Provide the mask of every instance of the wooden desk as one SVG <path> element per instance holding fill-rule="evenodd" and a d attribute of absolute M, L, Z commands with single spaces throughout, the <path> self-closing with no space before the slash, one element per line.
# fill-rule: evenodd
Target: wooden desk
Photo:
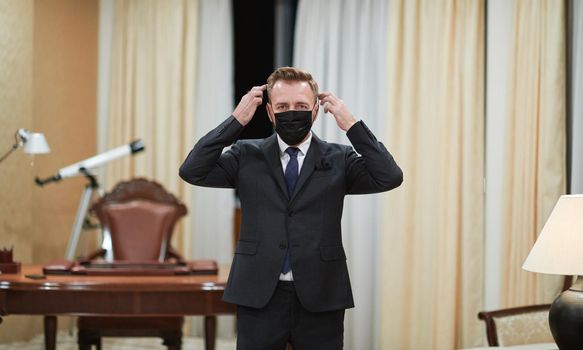
<path fill-rule="evenodd" d="M 43 315 L 45 328 L 45 349 L 55 350 L 56 338 L 57 315 L 90 316 L 149 316 L 153 317 L 168 316 L 201 315 L 205 316 L 205 337 L 207 350 L 215 349 L 216 314 L 235 314 L 236 307 L 221 300 L 228 272 L 221 268 L 218 276 L 141 276 L 137 277 L 119 276 L 93 276 L 49 275 L 45 279 L 37 280 L 26 278 L 26 274 L 42 274 L 42 266 L 23 266 L 20 274 L 0 274 L 0 317 L 8 315 Z"/>

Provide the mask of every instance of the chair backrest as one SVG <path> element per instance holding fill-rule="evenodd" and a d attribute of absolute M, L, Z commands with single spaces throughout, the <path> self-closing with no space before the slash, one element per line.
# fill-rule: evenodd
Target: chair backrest
<path fill-rule="evenodd" d="M 145 261 L 150 260 L 164 261 L 167 255 L 174 227 L 177 221 L 187 213 L 186 207 L 174 196 L 163 188 L 159 183 L 142 178 L 136 178 L 131 180 L 118 183 L 113 190 L 102 197 L 91 207 L 91 212 L 98 217 L 103 227 L 108 229 L 111 236 L 114 260 L 137 261 L 141 260 Z"/>
<path fill-rule="evenodd" d="M 489 346 L 508 346 L 541 343 L 553 343 L 554 341 L 548 323 L 548 317 L 550 304 L 543 304 L 539 305 L 535 305 L 511 308 L 479 313 L 478 318 L 485 321 L 486 325 L 486 333 Z"/>

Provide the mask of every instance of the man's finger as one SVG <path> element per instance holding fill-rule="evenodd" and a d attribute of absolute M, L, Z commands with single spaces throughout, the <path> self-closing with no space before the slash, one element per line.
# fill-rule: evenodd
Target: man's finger
<path fill-rule="evenodd" d="M 336 101 L 332 98 L 329 96 L 326 97 L 320 100 L 320 105 L 328 104 L 331 105 L 335 105 Z"/>
<path fill-rule="evenodd" d="M 330 110 L 330 102 L 325 102 L 323 106 L 325 114 L 326 112 L 327 114 Z"/>
<path fill-rule="evenodd" d="M 262 91 L 266 90 L 267 84 L 263 84 L 265 85 L 258 86 L 254 86 L 251 90 L 259 91 L 263 92 Z"/>
<path fill-rule="evenodd" d="M 258 87 L 254 87 L 249 91 L 248 90 L 247 95 L 251 96 L 253 98 L 259 97 L 263 96 L 263 91 Z"/>
<path fill-rule="evenodd" d="M 333 93 L 329 92 L 323 92 L 318 95 L 319 99 L 335 99 L 337 98 Z"/>

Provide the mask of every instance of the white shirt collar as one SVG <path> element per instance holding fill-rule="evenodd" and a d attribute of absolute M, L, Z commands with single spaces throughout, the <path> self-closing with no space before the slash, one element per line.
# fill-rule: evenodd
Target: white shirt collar
<path fill-rule="evenodd" d="M 306 155 L 311 143 L 312 137 L 312 132 L 310 131 L 308 136 L 300 145 L 296 146 L 304 156 Z M 280 151 L 280 158 L 284 154 L 286 149 L 290 146 L 284 142 L 278 134 L 276 134 L 279 147 Z"/>

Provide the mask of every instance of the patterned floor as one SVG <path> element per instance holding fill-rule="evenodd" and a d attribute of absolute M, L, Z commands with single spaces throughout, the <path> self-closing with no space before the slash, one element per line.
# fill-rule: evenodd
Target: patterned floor
<path fill-rule="evenodd" d="M 162 350 L 167 349 L 161 343 L 161 338 L 103 338 L 102 343 L 102 350 Z M 0 350 L 37 350 L 44 349 L 44 339 L 42 335 L 38 335 L 29 341 L 0 345 Z M 76 336 L 71 335 L 67 332 L 59 332 L 57 336 L 58 343 L 57 350 L 77 350 Z M 202 338 L 184 337 L 182 350 L 204 350 L 204 343 Z M 216 350 L 236 350 L 235 340 L 226 340 L 218 339 L 217 342 Z"/>

